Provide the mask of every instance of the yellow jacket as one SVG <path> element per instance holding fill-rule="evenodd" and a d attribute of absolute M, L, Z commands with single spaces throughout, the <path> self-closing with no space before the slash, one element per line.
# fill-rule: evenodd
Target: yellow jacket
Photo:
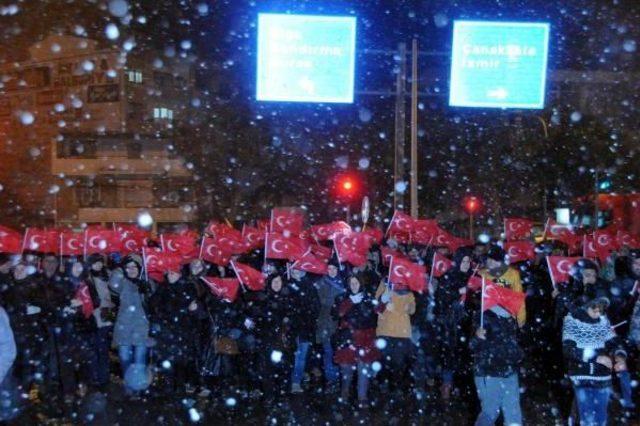
<path fill-rule="evenodd" d="M 513 268 L 509 267 L 501 276 L 497 277 L 493 276 L 487 269 L 480 270 L 480 275 L 486 279 L 494 282 L 501 286 L 514 291 L 523 292 L 523 289 L 520 276 L 519 271 Z M 524 303 L 517 316 L 518 325 L 521 327 L 526 323 L 526 309 Z"/>
<path fill-rule="evenodd" d="M 410 316 L 414 314 L 416 309 L 415 300 L 413 293 L 409 291 L 405 294 L 399 294 L 394 291 L 391 294 L 391 299 L 384 311 L 378 314 L 378 318 L 376 334 L 382 336 L 400 338 L 411 338 L 412 331 L 411 326 Z M 376 292 L 376 298 L 379 299 L 384 292 L 386 288 L 385 284 L 381 283 Z"/>

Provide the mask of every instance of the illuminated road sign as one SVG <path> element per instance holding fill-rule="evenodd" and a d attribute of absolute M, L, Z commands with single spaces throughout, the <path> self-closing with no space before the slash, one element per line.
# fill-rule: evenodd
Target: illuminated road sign
<path fill-rule="evenodd" d="M 453 106 L 531 109 L 540 109 L 544 107 L 549 34 L 549 24 L 543 23 L 486 22 L 482 21 L 455 21 L 453 39 L 449 105 Z"/>
<path fill-rule="evenodd" d="M 258 14 L 257 101 L 313 102 L 332 103 L 353 103 L 354 92 L 356 18 L 350 17 L 269 14 Z"/>

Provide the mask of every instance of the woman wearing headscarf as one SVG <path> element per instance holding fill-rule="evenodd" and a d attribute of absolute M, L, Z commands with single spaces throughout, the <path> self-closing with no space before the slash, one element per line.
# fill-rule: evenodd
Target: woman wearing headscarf
<path fill-rule="evenodd" d="M 371 363 L 379 359 L 382 355 L 375 345 L 376 334 L 377 316 L 373 302 L 373 297 L 366 292 L 360 276 L 352 275 L 347 280 L 348 288 L 346 293 L 337 297 L 331 311 L 333 317 L 338 323 L 338 327 L 334 337 L 334 342 L 336 349 L 334 360 L 340 367 L 342 379 L 341 396 L 343 402 L 347 402 L 349 398 L 354 374 L 357 370 L 357 396 L 359 404 L 366 404 L 369 381 L 372 374 Z"/>
<path fill-rule="evenodd" d="M 118 351 L 123 375 L 125 379 L 125 391 L 130 395 L 147 387 L 149 380 L 145 373 L 147 362 L 148 349 L 153 345 L 153 341 L 149 336 L 149 321 L 147 316 L 148 300 L 152 293 L 152 285 L 146 280 L 142 278 L 142 259 L 136 255 L 129 255 L 123 259 L 121 268 L 115 270 L 110 279 L 109 286 L 119 295 L 120 303 L 114 328 L 113 344 L 118 347 Z M 136 367 L 130 370 L 132 366 Z"/>

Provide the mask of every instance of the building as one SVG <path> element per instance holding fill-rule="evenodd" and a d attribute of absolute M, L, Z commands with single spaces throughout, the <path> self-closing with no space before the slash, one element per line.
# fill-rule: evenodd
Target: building
<path fill-rule="evenodd" d="M 192 175 L 176 152 L 174 140 L 177 128 L 188 120 L 194 82 L 192 67 L 188 61 L 165 57 L 157 52 L 134 50 L 130 52 L 100 47 L 97 41 L 71 36 L 51 35 L 29 49 L 29 59 L 0 67 L 0 153 L 4 163 L 0 171 L 1 198 L 0 208 L 10 224 L 75 225 L 83 223 L 133 222 L 141 210 L 149 211 L 156 223 L 165 224 L 190 222 L 195 218 L 194 193 L 190 186 Z"/>

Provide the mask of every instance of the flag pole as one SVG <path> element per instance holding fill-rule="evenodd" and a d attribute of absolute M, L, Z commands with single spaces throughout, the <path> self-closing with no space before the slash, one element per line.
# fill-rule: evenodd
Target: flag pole
<path fill-rule="evenodd" d="M 481 305 L 480 324 L 480 328 L 483 329 L 484 327 L 484 308 L 485 288 L 485 278 L 486 277 L 482 276 L 482 280 L 481 301 Z"/>
<path fill-rule="evenodd" d="M 340 258 L 339 251 L 336 244 L 335 239 L 333 240 L 334 246 L 334 247 L 339 264 L 339 267 L 341 271 L 342 269 L 342 263 Z"/>
<path fill-rule="evenodd" d="M 28 233 L 30 228 L 27 227 L 24 234 L 22 248 L 21 252 L 21 256 L 24 256 L 24 253 L 27 239 Z"/>
<path fill-rule="evenodd" d="M 205 233 L 203 232 L 201 240 L 200 248 L 199 253 L 199 259 L 202 259 L 202 255 L 204 246 L 205 237 Z"/>
<path fill-rule="evenodd" d="M 232 259 L 230 262 L 236 276 L 241 285 L 244 292 L 247 292 L 247 290 L 243 281 L 241 277 L 236 268 L 235 263 Z"/>
<path fill-rule="evenodd" d="M 141 277 L 144 272 L 145 280 L 146 281 L 148 281 L 148 277 L 146 261 L 146 254 L 145 247 L 142 248 L 143 262 L 143 269 L 141 272 Z"/>
<path fill-rule="evenodd" d="M 84 261 L 86 262 L 87 258 L 87 229 L 85 229 L 84 236 L 83 254 Z"/>
<path fill-rule="evenodd" d="M 545 226 L 542 237 L 542 241 L 546 240 L 546 236 L 549 223 L 550 222 L 550 218 L 547 218 L 547 220 L 545 224 Z"/>
<path fill-rule="evenodd" d="M 546 259 L 549 272 L 552 283 L 553 288 L 556 289 L 556 285 L 551 266 L 549 258 L 549 256 L 546 256 Z"/>
<path fill-rule="evenodd" d="M 393 215 L 390 223 L 386 230 L 385 235 L 384 237 L 386 238 L 392 225 L 394 222 L 395 217 L 397 212 L 397 210 L 394 210 L 394 214 Z"/>
<path fill-rule="evenodd" d="M 63 243 L 63 235 L 61 232 L 59 236 L 60 241 L 60 245 L 59 262 L 62 267 L 62 261 Z"/>

